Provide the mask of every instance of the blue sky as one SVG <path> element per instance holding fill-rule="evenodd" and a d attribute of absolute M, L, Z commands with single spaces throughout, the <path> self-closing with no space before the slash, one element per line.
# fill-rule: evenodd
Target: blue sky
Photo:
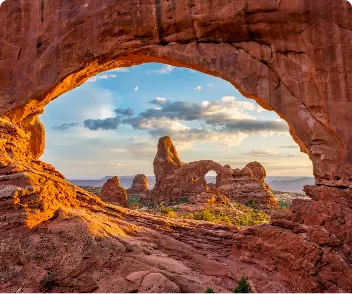
<path fill-rule="evenodd" d="M 224 164 L 229 164 L 234 168 L 242 168 L 246 163 L 256 160 L 262 163 L 270 176 L 312 176 L 312 166 L 307 156 L 299 151 L 298 146 L 289 135 L 287 124 L 274 113 L 263 110 L 255 101 L 245 98 L 229 83 L 220 79 L 187 69 L 152 63 L 124 69 L 118 69 L 97 75 L 79 87 L 61 96 L 47 106 L 41 118 L 46 130 L 46 148 L 42 160 L 52 164 L 68 178 L 96 178 L 109 175 L 133 175 L 138 173 L 153 174 L 153 161 L 156 151 L 157 142 L 160 136 L 169 135 L 173 140 L 181 158 L 185 162 L 203 159 L 211 159 Z"/>

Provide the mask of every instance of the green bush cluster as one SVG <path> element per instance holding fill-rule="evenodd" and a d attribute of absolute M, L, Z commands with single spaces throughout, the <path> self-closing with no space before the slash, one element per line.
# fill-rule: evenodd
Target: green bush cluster
<path fill-rule="evenodd" d="M 288 208 L 290 207 L 290 202 L 288 201 L 278 201 L 278 205 L 279 207 Z"/>
<path fill-rule="evenodd" d="M 129 195 L 128 200 L 128 206 L 131 208 L 137 209 L 142 207 L 142 200 L 143 200 L 141 196 L 139 195 Z"/>
<path fill-rule="evenodd" d="M 245 211 L 242 215 L 238 216 L 231 216 L 221 211 L 212 211 L 208 209 L 204 209 L 199 211 L 188 214 L 182 216 L 182 218 L 188 219 L 201 220 L 207 221 L 215 223 L 223 223 L 231 225 L 246 226 L 254 225 L 262 223 L 269 222 L 269 217 L 264 213 L 259 211 L 251 210 Z"/>
<path fill-rule="evenodd" d="M 189 203 L 188 199 L 184 198 L 180 198 L 169 202 L 169 206 L 173 206 L 178 205 L 185 204 Z"/>
<path fill-rule="evenodd" d="M 253 291 L 248 281 L 248 278 L 244 275 L 242 275 L 242 277 L 238 283 L 237 287 L 233 290 L 233 293 L 253 293 Z M 217 293 L 211 288 L 207 288 L 204 293 Z"/>
<path fill-rule="evenodd" d="M 232 291 L 235 293 L 253 293 L 253 291 L 249 283 L 248 282 L 248 278 L 244 275 L 242 275 L 242 277 L 239 282 L 238 280 L 238 286 Z"/>

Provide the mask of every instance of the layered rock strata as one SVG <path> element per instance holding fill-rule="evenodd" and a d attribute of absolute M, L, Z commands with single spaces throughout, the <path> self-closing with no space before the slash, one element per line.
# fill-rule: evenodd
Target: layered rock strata
<path fill-rule="evenodd" d="M 314 173 L 317 183 L 332 186 L 350 186 L 352 181 L 351 104 L 352 27 L 351 6 L 347 0 L 312 0 L 300 1 L 276 0 L 260 1 L 256 0 L 240 1 L 225 0 L 218 4 L 210 0 L 199 2 L 161 0 L 157 3 L 150 1 L 136 4 L 132 1 L 109 1 L 102 5 L 97 5 L 91 1 L 52 1 L 13 0 L 2 2 L 0 10 L 0 117 L 5 118 L 31 135 L 27 143 L 33 158 L 38 159 L 43 151 L 42 145 L 39 141 L 44 139 L 38 117 L 48 103 L 64 93 L 78 86 L 97 73 L 118 67 L 135 65 L 148 62 L 157 62 L 186 67 L 219 77 L 231 83 L 247 97 L 254 99 L 264 108 L 275 112 L 288 123 L 291 134 L 303 152 L 308 154 L 313 163 Z"/>
<path fill-rule="evenodd" d="M 271 273 L 274 280 L 278 278 L 297 292 L 344 292 L 348 289 L 352 289 L 352 282 L 350 278 L 352 274 L 352 189 L 342 189 L 328 187 L 306 186 L 305 191 L 313 200 L 305 200 L 299 199 L 293 200 L 290 213 L 283 215 L 278 215 L 273 218 L 271 225 L 266 224 L 246 229 L 239 234 L 235 234 L 232 250 L 233 259 L 256 265 L 257 267 Z"/>
<path fill-rule="evenodd" d="M 264 181 L 266 174 L 264 167 L 258 162 L 249 163 L 246 167 L 241 170 L 237 169 L 232 169 L 229 165 L 223 166 L 211 160 L 204 160 L 182 164 L 177 154 L 177 151 L 169 137 L 164 137 L 159 140 L 158 144 L 157 153 L 154 162 L 154 171 L 156 179 L 156 184 L 153 190 L 151 197 L 153 201 L 166 203 L 178 199 L 194 199 L 198 194 L 205 193 L 209 193 L 209 199 L 214 195 L 221 195 L 226 197 L 233 201 L 244 203 L 252 202 L 258 204 L 275 205 L 276 201 L 269 187 Z M 213 170 L 217 174 L 215 187 L 209 188 L 204 175 Z"/>
<path fill-rule="evenodd" d="M 204 284 L 218 292 L 231 291 L 242 272 L 247 273 L 257 292 L 351 292 L 351 221 L 352 153 L 351 131 L 352 6 L 346 0 L 266 1 L 147 1 L 140 3 L 129 1 L 105 1 L 103 5 L 94 1 L 58 1 L 6 0 L 0 6 L 0 263 L 0 287 L 2 292 L 134 292 L 140 289 L 142 281 L 125 283 L 129 274 L 143 270 L 153 273 L 160 273 L 179 287 L 181 292 L 204 292 Z M 230 229 L 213 225 L 199 226 L 192 222 L 186 223 L 139 214 L 111 205 L 67 182 L 55 168 L 38 160 L 44 149 L 45 133 L 38 117 L 48 103 L 101 71 L 147 62 L 157 62 L 186 67 L 219 77 L 230 82 L 247 97 L 255 99 L 263 108 L 277 112 L 288 124 L 291 135 L 312 161 L 317 185 L 306 189 L 312 200 L 294 202 L 288 215 L 278 216 L 271 225 L 255 227 L 233 234 Z M 164 270 L 173 264 L 173 271 Z"/>

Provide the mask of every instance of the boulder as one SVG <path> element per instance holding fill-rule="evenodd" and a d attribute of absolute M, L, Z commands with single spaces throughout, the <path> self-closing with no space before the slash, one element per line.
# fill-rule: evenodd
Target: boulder
<path fill-rule="evenodd" d="M 180 289 L 175 283 L 171 281 L 163 275 L 159 273 L 151 273 L 144 277 L 144 278 L 139 289 L 139 292 L 146 293 L 179 293 Z"/>

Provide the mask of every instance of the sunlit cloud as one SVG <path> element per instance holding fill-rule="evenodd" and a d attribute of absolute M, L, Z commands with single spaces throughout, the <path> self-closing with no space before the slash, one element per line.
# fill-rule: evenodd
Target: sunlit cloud
<path fill-rule="evenodd" d="M 120 168 L 125 166 L 125 165 L 121 163 L 112 162 L 110 163 L 104 164 L 105 167 L 110 168 Z"/>
<path fill-rule="evenodd" d="M 101 74 L 90 78 L 86 81 L 92 83 L 99 81 L 97 80 L 104 80 L 113 78 L 117 78 L 117 75 L 113 74 Z"/>
<path fill-rule="evenodd" d="M 129 72 L 129 68 L 121 67 L 122 68 L 118 68 L 107 71 L 108 72 Z"/>
<path fill-rule="evenodd" d="M 147 71 L 147 73 L 152 74 L 169 74 L 174 70 L 174 66 L 168 65 L 166 65 L 164 66 L 158 70 L 155 70 Z"/>
<path fill-rule="evenodd" d="M 201 92 L 203 89 L 203 87 L 199 85 L 193 89 L 195 90 L 193 91 Z"/>

